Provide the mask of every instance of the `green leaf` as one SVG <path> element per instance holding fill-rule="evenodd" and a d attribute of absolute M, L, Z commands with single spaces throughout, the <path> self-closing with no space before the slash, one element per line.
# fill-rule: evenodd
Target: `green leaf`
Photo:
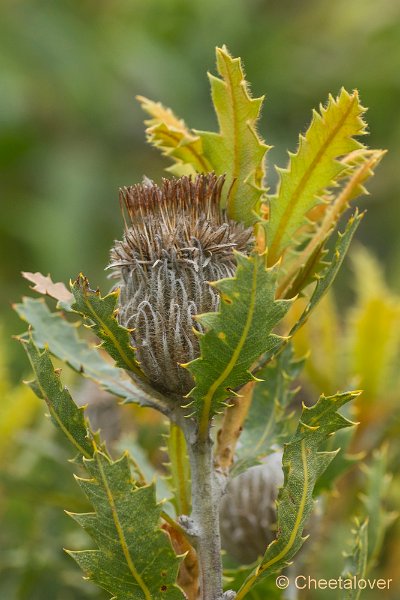
<path fill-rule="evenodd" d="M 90 327 L 94 332 L 102 341 L 101 345 L 115 361 L 117 366 L 132 372 L 145 379 L 145 377 L 138 365 L 134 352 L 134 348 L 131 346 L 129 330 L 119 324 L 116 318 L 118 310 L 117 305 L 118 301 L 119 291 L 112 292 L 103 298 L 98 290 L 96 291 L 90 290 L 88 279 L 81 274 L 72 285 L 71 289 L 75 299 L 72 309 L 80 314 L 91 323 Z"/>
<path fill-rule="evenodd" d="M 237 449 L 237 459 L 232 470 L 234 476 L 251 466 L 258 463 L 260 459 L 264 457 L 271 452 L 274 445 L 281 445 L 288 435 L 288 426 L 290 422 L 288 411 L 292 400 L 299 388 L 293 390 L 293 380 L 298 377 L 305 360 L 294 359 L 292 346 L 288 345 L 278 356 L 275 360 L 270 363 L 257 373 L 257 378 L 263 380 L 255 384 L 251 405 Z"/>
<path fill-rule="evenodd" d="M 284 597 L 284 591 L 277 586 L 275 580 L 269 579 L 264 579 L 260 584 L 250 590 L 246 596 L 246 600 L 282 600 Z M 224 589 L 228 590 L 237 589 L 241 586 L 251 572 L 253 568 L 252 566 L 248 567 L 240 567 L 236 569 L 224 569 L 224 578 L 225 582 Z"/>
<path fill-rule="evenodd" d="M 164 107 L 161 103 L 152 101 L 142 96 L 138 96 L 137 98 L 145 112 L 149 114 L 151 118 L 145 121 L 147 126 L 146 133 L 148 142 L 161 151 L 163 155 L 174 160 L 175 164 L 167 169 L 172 173 L 177 176 L 193 174 L 197 172 L 209 172 L 213 170 L 203 153 L 202 144 L 200 137 L 187 128 L 183 120 L 176 117 L 171 109 Z"/>
<path fill-rule="evenodd" d="M 261 187 L 264 175 L 263 160 L 268 148 L 258 136 L 256 129 L 264 97 L 252 98 L 249 93 L 240 58 L 233 58 L 225 47 L 216 49 L 217 67 L 221 79 L 209 74 L 213 102 L 220 129 L 219 133 L 199 131 L 204 153 L 216 174 L 227 174 L 227 180 L 223 191 L 222 207 L 227 206 L 228 216 L 249 225 L 255 221 L 252 211 L 256 210 L 263 192 Z"/>
<path fill-rule="evenodd" d="M 345 162 L 337 159 L 363 146 L 352 138 L 365 133 L 365 124 L 362 118 L 365 109 L 360 105 L 357 91 L 350 94 L 343 88 L 336 100 L 330 95 L 327 107 L 320 107 L 320 113 L 314 110 L 312 122 L 305 136 L 300 135 L 298 151 L 290 156 L 288 169 L 278 169 L 280 176 L 279 188 L 276 195 L 270 198 L 269 209 L 270 209 L 269 220 L 266 225 L 269 254 L 268 263 L 273 264 L 278 260 L 288 246 L 293 245 L 299 229 L 307 223 L 307 215 L 311 209 L 321 202 L 328 189 L 334 186 L 337 179 L 348 166 Z"/>
<path fill-rule="evenodd" d="M 342 573 L 342 577 L 346 580 L 351 580 L 355 577 L 359 580 L 365 578 L 367 567 L 368 545 L 368 520 L 366 520 L 361 523 L 356 522 L 354 532 L 354 544 L 350 553 L 346 554 L 346 559 L 345 566 Z M 357 586 L 352 585 L 351 588 L 345 589 L 343 596 L 343 600 L 358 600 L 360 597 L 362 589 Z M 345 588 L 345 582 L 343 587 Z"/>
<path fill-rule="evenodd" d="M 199 334 L 201 356 L 184 366 L 188 368 L 195 378 L 195 386 L 188 395 L 194 405 L 194 412 L 200 422 L 200 431 L 205 434 L 212 416 L 221 410 L 225 401 L 234 393 L 235 388 L 239 388 L 254 378 L 249 370 L 255 362 L 265 351 L 273 351 L 281 341 L 280 337 L 271 333 L 273 329 L 283 317 L 291 305 L 291 301 L 283 300 L 275 301 L 275 292 L 277 268 L 267 269 L 265 265 L 265 257 L 257 254 L 248 257 L 236 252 L 237 268 L 235 277 L 221 280 L 212 284 L 219 292 L 221 296 L 220 312 L 197 315 L 197 319 L 205 329 L 205 334 Z"/>
<path fill-rule="evenodd" d="M 313 493 L 316 482 L 328 466 L 337 452 L 325 452 L 320 450 L 321 446 L 330 435 L 343 428 L 351 426 L 354 424 L 338 413 L 339 409 L 348 402 L 358 396 L 360 392 L 349 392 L 327 397 L 321 396 L 317 403 L 311 407 L 304 406 L 297 430 L 290 442 L 285 445 L 283 457 L 284 484 L 279 493 L 277 502 L 278 534 L 275 540 L 269 545 L 261 562 L 255 569 L 238 592 L 237 600 L 241 600 L 257 582 L 289 565 L 292 559 L 304 542 L 303 531 L 305 525 L 313 507 Z"/>
<path fill-rule="evenodd" d="M 94 449 L 93 441 L 88 437 L 88 431 L 84 416 L 84 410 L 76 405 L 73 401 L 67 389 L 63 387 L 60 378 L 60 374 L 54 370 L 49 354 L 47 350 L 40 351 L 33 341 L 30 335 L 26 337 L 19 338 L 27 354 L 33 369 L 35 376 L 35 380 L 31 383 L 31 387 L 38 397 L 46 401 L 50 415 L 54 423 L 59 427 L 70 442 L 81 455 L 88 458 L 92 456 Z"/>
<path fill-rule="evenodd" d="M 268 363 L 274 356 L 277 352 L 281 351 L 284 346 L 287 342 L 302 326 L 307 320 L 333 283 L 346 255 L 355 232 L 357 229 L 364 213 L 359 214 L 356 210 L 354 215 L 349 219 L 344 233 L 339 232 L 336 244 L 327 259 L 327 265 L 323 271 L 316 276 L 317 282 L 305 309 L 291 330 L 288 337 L 282 340 L 278 347 L 266 352 L 260 362 L 261 365 Z"/>
<path fill-rule="evenodd" d="M 324 248 L 342 214 L 349 208 L 350 203 L 361 194 L 369 194 L 364 185 L 368 179 L 374 175 L 374 170 L 379 164 L 386 152 L 379 150 L 371 150 L 364 148 L 345 157 L 344 162 L 347 167 L 345 171 L 341 188 L 336 194 L 329 194 L 326 199 L 327 203 L 323 206 L 318 207 L 318 213 L 313 218 L 303 236 L 304 240 L 299 248 L 286 253 L 284 257 L 282 271 L 284 275 L 279 283 L 278 292 L 278 297 L 291 297 L 300 292 L 315 276 L 323 267 Z"/>
<path fill-rule="evenodd" d="M 122 398 L 127 402 L 136 402 L 144 406 L 154 406 L 157 402 L 161 411 L 163 408 L 163 398 L 153 390 L 151 396 L 143 389 L 138 387 L 127 375 L 125 371 L 116 367 L 106 360 L 98 349 L 85 340 L 78 338 L 77 325 L 67 321 L 60 312 L 52 313 L 42 298 L 34 299 L 25 297 L 21 304 L 15 304 L 14 308 L 20 317 L 32 326 L 32 337 L 35 343 L 41 348 L 47 347 L 51 354 L 63 361 L 79 373 L 89 378 L 111 393 Z"/>
<path fill-rule="evenodd" d="M 311 313 L 330 288 L 338 273 L 344 260 L 355 232 L 359 225 L 364 213 L 359 214 L 356 210 L 354 215 L 349 219 L 344 233 L 338 232 L 337 242 L 335 246 L 327 259 L 327 265 L 323 271 L 317 275 L 317 282 L 309 302 L 300 318 L 290 333 L 290 337 L 300 328 L 309 317 Z"/>
<path fill-rule="evenodd" d="M 180 562 L 173 552 L 167 536 L 159 527 L 161 507 L 156 501 L 154 484 L 137 488 L 132 479 L 127 455 L 123 456 L 117 461 L 113 462 L 101 452 L 95 452 L 93 459 L 83 461 L 91 479 L 76 478 L 94 508 L 94 513 L 70 514 L 89 534 L 96 543 L 99 548 L 91 550 L 68 552 L 77 562 L 89 578 L 101 587 L 110 592 L 115 600 L 183 600 L 184 596 L 175 583 Z"/>

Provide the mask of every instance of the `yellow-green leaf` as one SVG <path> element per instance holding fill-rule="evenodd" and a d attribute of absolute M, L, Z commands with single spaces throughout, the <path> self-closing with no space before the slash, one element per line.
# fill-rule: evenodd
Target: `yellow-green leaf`
<path fill-rule="evenodd" d="M 209 75 L 213 102 L 220 129 L 219 133 L 205 132 L 197 132 L 202 142 L 204 153 L 216 174 L 227 174 L 227 180 L 221 205 L 227 207 L 228 215 L 235 220 L 250 224 L 255 220 L 253 213 L 260 201 L 264 174 L 263 159 L 268 148 L 259 136 L 256 129 L 264 97 L 251 98 L 245 78 L 240 58 L 233 58 L 225 47 L 216 50 L 218 72 L 221 78 Z"/>
<path fill-rule="evenodd" d="M 277 503 L 277 538 L 269 545 L 261 562 L 248 577 L 236 596 L 236 600 L 242 600 L 250 589 L 264 578 L 286 567 L 305 541 L 303 529 L 313 507 L 313 493 L 316 482 L 329 465 L 337 452 L 329 452 L 321 451 L 321 447 L 329 436 L 341 429 L 354 425 L 337 411 L 361 392 L 349 392 L 327 397 L 321 396 L 315 405 L 308 407 L 304 406 L 296 432 L 289 443 L 285 444 L 283 458 L 284 483 L 279 492 Z"/>
<path fill-rule="evenodd" d="M 307 221 L 308 212 L 322 201 L 328 189 L 334 187 L 338 177 L 349 167 L 345 162 L 337 160 L 354 151 L 363 147 L 354 137 L 365 133 L 365 124 L 362 118 L 365 109 L 361 106 L 356 90 L 351 95 L 343 88 L 336 99 L 330 96 L 327 106 L 320 108 L 320 112 L 314 111 L 312 122 L 305 136 L 300 135 L 299 147 L 295 154 L 290 153 L 289 167 L 285 169 L 279 169 L 280 181 L 276 195 L 271 197 L 269 203 L 269 220 L 267 224 L 268 262 L 273 265 L 288 247 L 294 244 L 297 232 Z"/>
<path fill-rule="evenodd" d="M 199 136 L 190 130 L 186 125 L 183 120 L 175 116 L 171 109 L 165 107 L 159 102 L 154 102 L 142 96 L 138 96 L 137 98 L 145 112 L 149 114 L 151 118 L 145 121 L 147 138 L 149 143 L 160 150 L 164 156 L 172 159 L 176 163 L 167 170 L 178 176 L 193 174 L 197 172 L 208 172 L 213 170 L 211 166 L 203 154 L 202 143 Z"/>

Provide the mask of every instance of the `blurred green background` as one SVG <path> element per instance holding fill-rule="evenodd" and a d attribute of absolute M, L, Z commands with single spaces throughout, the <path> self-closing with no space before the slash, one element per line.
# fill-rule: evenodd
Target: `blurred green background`
<path fill-rule="evenodd" d="M 106 289 L 108 285 L 104 271 L 112 241 L 122 235 L 121 217 L 118 202 L 118 187 L 140 181 L 144 174 L 158 181 L 166 164 L 156 151 L 145 145 L 143 115 L 134 97 L 139 93 L 172 107 L 192 128 L 216 128 L 206 71 L 214 72 L 214 47 L 225 43 L 233 54 L 242 57 L 254 95 L 267 94 L 260 130 L 273 149 L 269 154 L 269 184 L 277 181 L 272 164 L 286 165 L 286 149 L 296 149 L 298 131 L 304 131 L 311 118 L 311 109 L 326 100 L 329 92 L 336 94 L 342 85 L 349 89 L 358 88 L 364 105 L 369 107 L 370 146 L 390 149 L 370 187 L 371 195 L 360 203 L 369 210 L 357 237 L 381 259 L 391 289 L 400 291 L 400 221 L 398 149 L 400 145 L 400 3 L 393 0 L 140 0 L 2 0 L 0 11 L 0 67 L 2 79 L 0 101 L 1 222 L 0 226 L 1 280 L 0 290 L 2 341 L 10 386 L 27 373 L 25 358 L 17 344 L 10 341 L 10 335 L 23 329 L 9 306 L 28 290 L 20 275 L 20 270 L 50 272 L 55 280 L 65 281 L 83 271 L 92 283 Z M 16 504 L 4 514 L 19 517 L 18 527 L 10 535 L 26 537 L 28 529 L 31 547 L 23 552 L 43 565 L 43 573 L 18 554 L 11 554 L 11 569 L 28 568 L 25 579 L 11 577 L 2 589 L 5 598 L 65 600 L 92 597 L 90 585 L 80 592 L 80 575 L 62 554 L 61 546 L 66 544 L 64 528 L 73 536 L 77 529 L 63 521 L 55 526 L 54 553 L 48 547 L 44 557 L 37 549 L 55 513 L 32 516 L 16 492 Z M 46 485 L 58 487 L 60 462 L 52 449 L 54 443 L 63 457 L 66 452 L 53 432 L 42 426 L 40 414 L 37 436 L 47 440 L 28 477 L 47 469 Z M 53 587 L 47 587 L 49 557 L 69 566 Z M 21 479 L 26 482 L 24 459 L 34 441 L 30 437 L 19 440 Z M 341 283 L 346 296 L 346 276 Z"/>

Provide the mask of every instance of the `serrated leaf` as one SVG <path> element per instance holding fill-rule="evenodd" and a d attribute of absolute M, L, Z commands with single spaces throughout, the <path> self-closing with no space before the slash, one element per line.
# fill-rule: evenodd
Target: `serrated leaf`
<path fill-rule="evenodd" d="M 316 284 L 310 299 L 305 308 L 290 331 L 288 337 L 276 348 L 265 353 L 261 361 L 261 365 L 268 363 L 273 357 L 276 352 L 281 350 L 287 342 L 305 323 L 333 283 L 346 255 L 355 232 L 364 214 L 356 212 L 349 220 L 344 233 L 338 232 L 337 244 L 330 253 L 327 259 L 327 265 L 323 271 L 318 275 Z"/>
<path fill-rule="evenodd" d="M 227 178 L 223 193 L 222 206 L 226 206 L 229 217 L 248 225 L 256 221 L 252 211 L 256 210 L 261 198 L 264 173 L 263 160 L 268 148 L 257 134 L 256 127 L 264 97 L 252 98 L 249 93 L 240 58 L 233 58 L 225 47 L 216 49 L 217 67 L 221 79 L 209 74 L 212 97 L 220 129 L 219 133 L 199 131 L 198 133 L 202 142 L 204 154 L 217 174 L 226 174 Z"/>
<path fill-rule="evenodd" d="M 82 456 L 87 457 L 91 457 L 94 451 L 93 441 L 88 437 L 87 425 L 85 421 L 83 408 L 78 407 L 73 401 L 67 389 L 63 387 L 60 378 L 59 373 L 55 372 L 48 352 L 47 350 L 40 351 L 33 341 L 31 335 L 19 338 L 23 346 L 26 351 L 35 375 L 35 379 L 34 383 L 31 387 L 38 397 L 46 401 L 50 415 L 53 421 L 61 430 L 69 441 Z"/>
<path fill-rule="evenodd" d="M 131 344 L 130 335 L 129 331 L 118 323 L 116 317 L 118 309 L 117 307 L 119 291 L 112 292 L 103 298 L 98 290 L 95 291 L 90 289 L 88 279 L 80 274 L 76 281 L 72 284 L 71 289 L 75 299 L 72 309 L 81 315 L 91 323 L 90 328 L 102 341 L 101 345 L 116 362 L 117 367 L 133 372 L 143 378 L 145 377 L 141 370 L 135 357 L 134 349 Z"/>
<path fill-rule="evenodd" d="M 97 549 L 82 551 L 68 551 L 91 580 L 112 594 L 115 600 L 183 600 L 184 596 L 175 583 L 180 562 L 173 552 L 166 534 L 158 527 L 162 507 L 156 503 L 154 484 L 136 488 L 131 477 L 128 459 L 126 455 L 114 462 L 100 452 L 95 452 L 93 459 L 83 461 L 91 479 L 77 479 L 80 485 L 94 508 L 94 513 L 71 515 L 89 534 L 97 545 Z"/>
<path fill-rule="evenodd" d="M 307 221 L 307 215 L 317 204 L 321 202 L 328 189 L 335 185 L 336 180 L 346 168 L 346 164 L 338 159 L 362 147 L 360 143 L 354 140 L 354 136 L 365 134 L 365 125 L 362 119 L 365 109 L 360 105 L 357 92 L 349 93 L 343 89 L 335 100 L 331 95 L 326 107 L 321 106 L 320 113 L 314 110 L 312 122 L 305 136 L 300 135 L 299 148 L 295 154 L 291 154 L 288 169 L 279 169 L 280 181 L 277 194 L 270 198 L 269 220 L 266 225 L 269 254 L 268 259 L 269 264 L 274 264 L 288 247 L 293 244 L 297 232 Z"/>
<path fill-rule="evenodd" d="M 32 328 L 32 337 L 35 343 L 41 348 L 47 347 L 51 354 L 65 362 L 79 373 L 89 378 L 111 393 L 122 398 L 127 402 L 136 402 L 145 406 L 157 404 L 162 412 L 164 400 L 153 391 L 151 396 L 144 390 L 138 387 L 134 383 L 127 375 L 125 371 L 114 366 L 104 358 L 99 350 L 85 340 L 79 338 L 76 325 L 65 320 L 60 312 L 51 313 L 43 299 L 24 298 L 22 303 L 14 305 L 14 309 L 22 319 L 30 324 Z"/>
<path fill-rule="evenodd" d="M 194 377 L 195 386 L 188 395 L 200 424 L 200 431 L 204 434 L 213 415 L 221 410 L 225 401 L 232 395 L 233 391 L 253 379 L 250 369 L 255 361 L 266 351 L 273 351 L 282 339 L 271 332 L 290 308 L 291 302 L 285 300 L 275 301 L 275 293 L 277 266 L 268 270 L 265 266 L 265 257 L 257 254 L 247 257 L 236 252 L 237 268 L 235 277 L 221 280 L 213 284 L 221 296 L 220 312 L 199 315 L 197 319 L 205 329 L 205 333 L 199 335 L 201 356 L 186 365 Z"/>
<path fill-rule="evenodd" d="M 174 160 L 176 164 L 168 168 L 170 172 L 177 176 L 193 174 L 197 172 L 211 172 L 212 168 L 203 153 L 202 144 L 200 137 L 187 128 L 183 120 L 176 117 L 171 109 L 164 107 L 161 103 L 152 101 L 142 96 L 138 96 L 137 98 L 145 112 L 149 114 L 151 118 L 145 121 L 147 127 L 146 131 L 147 137 L 147 141 L 156 148 L 160 149 L 163 155 Z"/>
<path fill-rule="evenodd" d="M 333 250 L 327 258 L 327 267 L 318 275 L 316 285 L 309 302 L 300 318 L 290 333 L 291 336 L 301 327 L 332 285 L 347 253 L 349 247 L 355 232 L 359 225 L 364 213 L 359 214 L 356 210 L 354 215 L 349 219 L 344 233 L 338 232 L 337 242 Z"/>
<path fill-rule="evenodd" d="M 89 578 L 110 592 L 115 600 L 154 600 L 166 598 L 173 600 L 184 599 L 183 594 L 175 584 L 179 563 L 166 536 L 159 527 L 162 506 L 156 503 L 155 485 L 136 487 L 131 475 L 129 459 L 127 454 L 114 463 L 96 444 L 95 436 L 89 429 L 84 417 L 83 410 L 74 403 L 67 389 L 62 386 L 59 375 L 54 369 L 47 350 L 40 351 L 30 337 L 21 339 L 33 368 L 36 378 L 35 390 L 47 403 L 51 417 L 83 459 L 83 464 L 91 476 L 89 480 L 77 478 L 80 484 L 95 509 L 94 513 L 72 515 L 99 545 L 97 550 L 70 552 Z"/>
<path fill-rule="evenodd" d="M 178 515 L 189 515 L 191 503 L 191 481 L 190 466 L 184 434 L 179 426 L 171 421 L 169 432 L 167 436 L 167 447 L 169 459 L 168 467 L 169 471 L 169 475 L 168 480 L 173 491 L 174 495 L 174 504 Z"/>
<path fill-rule="evenodd" d="M 288 345 L 275 360 L 264 367 L 261 371 L 257 372 L 257 378 L 263 380 L 256 383 L 253 393 L 251 405 L 237 448 L 237 459 L 231 472 L 235 476 L 245 469 L 258 463 L 260 459 L 264 457 L 271 452 L 274 445 L 281 445 L 288 434 L 289 417 L 288 412 L 291 401 L 298 390 L 293 390 L 293 380 L 298 377 L 305 360 L 294 359 L 292 347 Z"/>
<path fill-rule="evenodd" d="M 346 580 L 357 578 L 357 580 L 363 579 L 366 573 L 367 566 L 368 546 L 368 522 L 366 519 L 363 523 L 356 522 L 354 532 L 354 544 L 351 552 L 346 555 L 346 559 L 345 566 L 342 573 L 342 577 Z M 361 594 L 362 588 L 356 585 L 352 585 L 351 587 L 345 588 L 342 596 L 343 600 L 358 600 Z"/>
<path fill-rule="evenodd" d="M 319 219 L 313 220 L 308 234 L 309 240 L 301 250 L 289 252 L 284 257 L 283 271 L 284 275 L 279 284 L 278 297 L 291 297 L 303 289 L 323 267 L 324 246 L 331 235 L 341 216 L 349 207 L 351 201 L 362 194 L 369 194 L 364 185 L 374 174 L 374 170 L 379 164 L 386 151 L 362 149 L 349 154 L 343 161 L 346 167 L 341 190 L 336 194 L 331 194 L 327 197 L 325 206 L 319 206 L 321 215 Z"/>
<path fill-rule="evenodd" d="M 325 452 L 320 450 L 327 437 L 341 429 L 354 425 L 337 411 L 348 402 L 358 396 L 360 392 L 349 392 L 327 397 L 323 396 L 311 407 L 304 406 L 297 430 L 290 442 L 285 445 L 283 457 L 284 483 L 279 493 L 277 503 L 278 531 L 276 539 L 269 545 L 261 562 L 247 579 L 237 594 L 237 600 L 241 600 L 257 582 L 287 566 L 304 542 L 303 530 L 313 507 L 313 493 L 315 484 L 335 456 L 337 452 Z"/>

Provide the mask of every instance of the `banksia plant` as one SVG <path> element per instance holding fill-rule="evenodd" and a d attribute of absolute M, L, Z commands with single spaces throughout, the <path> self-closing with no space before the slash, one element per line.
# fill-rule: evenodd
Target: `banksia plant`
<path fill-rule="evenodd" d="M 20 338 L 34 370 L 33 391 L 47 403 L 49 414 L 74 447 L 78 481 L 93 508 L 92 513 L 71 515 L 93 538 L 94 549 L 69 551 L 88 577 L 116 599 L 240 600 L 271 589 L 269 578 L 287 568 L 305 541 L 303 531 L 312 512 L 314 495 L 325 493 L 348 464 L 332 469 L 338 450 L 333 434 L 356 425 L 338 411 L 361 393 L 353 390 L 305 402 L 296 382 L 305 360 L 294 356 L 290 339 L 308 319 L 334 281 L 362 216 L 357 209 L 339 229 L 343 214 L 350 209 L 382 157 L 383 151 L 367 149 L 357 138 L 367 133 L 358 93 L 343 90 L 314 112 L 311 124 L 285 169 L 278 169 L 280 179 L 276 191 L 270 194 L 265 182 L 265 155 L 269 149 L 256 130 L 263 99 L 251 97 L 239 58 L 233 58 L 225 48 L 217 48 L 218 77 L 210 76 L 212 97 L 219 124 L 219 132 L 193 131 L 162 104 L 138 97 L 147 115 L 147 140 L 170 160 L 170 177 L 158 184 L 147 179 L 119 191 L 125 227 L 120 240 L 113 243 L 108 267 L 114 284 L 107 296 L 94 291 L 81 273 L 69 289 L 39 274 L 25 274 L 38 292 L 58 299 L 58 312 L 51 312 L 43 299 L 26 298 L 15 309 L 31 328 Z M 52 354 L 124 401 L 160 411 L 169 422 L 167 477 L 170 491 L 161 504 L 157 478 L 147 481 L 139 457 L 125 452 L 120 459 L 111 456 L 99 433 L 93 433 L 82 409 L 76 406 L 52 364 Z M 246 553 L 244 529 L 236 538 L 243 547 L 234 548 L 236 531 L 242 510 L 255 544 Z M 356 554 L 369 553 L 364 523 L 360 525 Z M 240 481 L 253 492 L 246 502 L 240 495 Z M 74 317 L 90 331 L 80 338 Z M 220 519 L 227 571 L 224 577 Z"/>

